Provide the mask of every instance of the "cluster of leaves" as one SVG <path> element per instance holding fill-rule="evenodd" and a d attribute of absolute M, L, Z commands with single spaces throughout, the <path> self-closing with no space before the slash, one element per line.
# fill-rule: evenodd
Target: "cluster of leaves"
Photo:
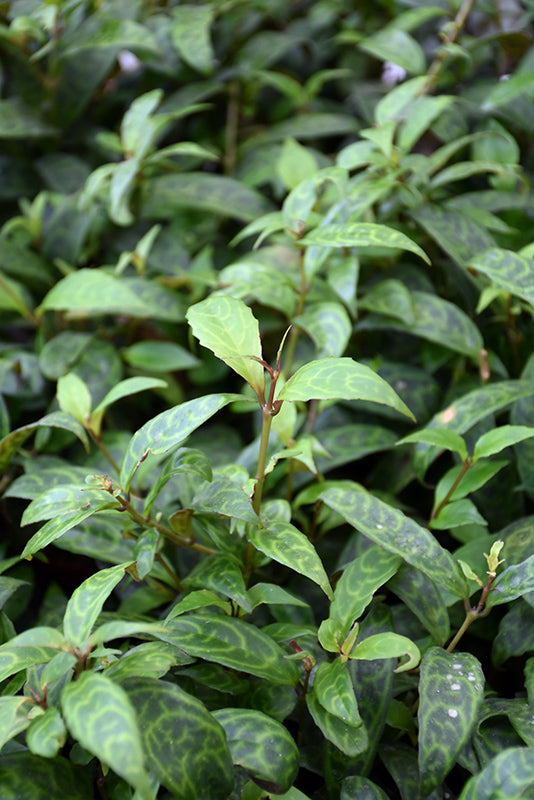
<path fill-rule="evenodd" d="M 430 800 L 534 797 L 534 358 L 530 351 L 534 308 L 531 173 L 534 168 L 533 4 L 403 0 L 362 1 L 206 0 L 204 4 L 142 0 L 15 0 L 0 3 L 0 170 L 0 483 L 5 530 L 0 563 L 0 781 L 3 799 L 258 800 L 280 795 L 290 800 Z"/>

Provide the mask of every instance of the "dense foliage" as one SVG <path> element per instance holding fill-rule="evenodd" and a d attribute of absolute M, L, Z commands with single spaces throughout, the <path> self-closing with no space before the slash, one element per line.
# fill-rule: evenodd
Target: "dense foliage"
<path fill-rule="evenodd" d="M 292 800 L 476 800 L 534 798 L 534 515 L 533 201 L 529 189 L 534 163 L 533 0 L 357 0 L 207 0 L 203 4 L 140 0 L 15 0 L 0 3 L 0 454 L 3 530 L 0 570 L 0 792 L 2 800 L 156 800 L 257 800 L 277 795 Z"/>

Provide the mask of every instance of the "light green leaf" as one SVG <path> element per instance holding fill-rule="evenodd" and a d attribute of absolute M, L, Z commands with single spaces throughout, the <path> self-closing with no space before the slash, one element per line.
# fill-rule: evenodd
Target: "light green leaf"
<path fill-rule="evenodd" d="M 460 573 L 455 561 L 448 551 L 441 547 L 433 535 L 397 509 L 392 507 L 355 485 L 354 489 L 335 487 L 328 488 L 320 496 L 325 503 L 339 514 L 356 529 L 386 549 L 400 556 L 407 562 L 421 571 L 437 584 L 447 589 L 460 598 L 467 597 L 468 590 L 466 581 Z"/>
<path fill-rule="evenodd" d="M 214 65 L 214 53 L 210 38 L 210 29 L 214 16 L 214 9 L 210 4 L 200 5 L 191 5 L 185 4 L 172 9 L 169 27 L 172 41 L 179 55 L 194 69 L 207 75 L 213 71 Z"/>
<path fill-rule="evenodd" d="M 400 557 L 377 545 L 372 545 L 357 558 L 347 565 L 337 583 L 333 600 L 330 607 L 330 617 L 334 618 L 342 624 L 345 635 L 355 620 L 359 619 L 365 609 L 371 601 L 375 592 L 395 574 L 402 562 Z"/>
<path fill-rule="evenodd" d="M 496 579 L 492 584 L 492 590 L 489 595 L 486 604 L 488 608 L 508 602 L 534 590 L 534 554 L 530 557 L 518 564 L 511 565 L 498 575 Z"/>
<path fill-rule="evenodd" d="M 468 469 L 464 474 L 450 498 L 451 501 L 460 500 L 483 486 L 499 471 L 510 462 L 501 459 L 488 461 L 485 460 L 479 461 Z M 435 490 L 434 505 L 436 509 L 448 493 L 459 476 L 463 468 L 463 465 L 457 465 L 448 470 L 438 483 Z"/>
<path fill-rule="evenodd" d="M 534 436 L 534 428 L 520 425 L 504 425 L 487 432 L 479 438 L 474 447 L 473 460 L 488 457 L 500 452 L 504 449 L 517 443 Z"/>
<path fill-rule="evenodd" d="M 4 696 L 0 698 L 0 750 L 9 741 L 27 728 L 30 724 L 30 720 L 27 715 L 33 706 L 28 697 L 18 696 Z"/>
<path fill-rule="evenodd" d="M 77 420 L 69 414 L 58 411 L 49 414 L 37 421 L 16 429 L 0 440 L 0 471 L 4 471 L 14 455 L 29 437 L 33 433 L 40 427 L 57 427 L 71 432 L 78 437 L 88 452 L 89 448 L 89 441 L 86 433 L 84 429 Z"/>
<path fill-rule="evenodd" d="M 409 435 L 398 441 L 398 445 L 421 442 L 438 447 L 442 450 L 445 449 L 459 454 L 462 461 L 466 460 L 468 455 L 465 441 L 459 434 L 454 431 L 442 428 L 427 428 Z"/>
<path fill-rule="evenodd" d="M 108 503 L 112 502 L 110 495 L 99 489 L 90 489 L 86 483 L 82 485 L 63 483 L 45 491 L 37 496 L 26 508 L 21 519 L 21 525 L 23 526 L 54 518 L 58 518 L 66 514 L 72 513 L 86 507 L 88 503 L 97 503 L 106 498 Z"/>
<path fill-rule="evenodd" d="M 457 800 L 501 800 L 511 799 L 515 800 L 521 797 L 529 797 L 527 793 L 534 784 L 534 748 L 517 747 L 505 749 L 492 759 L 480 772 L 469 779 Z"/>
<path fill-rule="evenodd" d="M 56 707 L 53 706 L 46 709 L 44 713 L 32 721 L 26 735 L 26 742 L 29 749 L 36 755 L 48 758 L 55 758 L 66 742 L 67 737 L 67 733 L 64 721 L 59 711 Z"/>
<path fill-rule="evenodd" d="M 99 316 L 105 314 L 120 314 L 138 317 L 145 317 L 150 315 L 150 311 L 140 299 L 118 278 L 102 269 L 87 269 L 83 268 L 71 273 L 57 282 L 44 298 L 39 308 L 40 313 L 49 310 L 67 311 L 70 315 L 87 316 Z"/>
<path fill-rule="evenodd" d="M 138 578 L 142 580 L 153 570 L 155 556 L 159 552 L 158 548 L 160 544 L 160 535 L 155 529 L 149 529 L 144 531 L 138 537 L 134 548 L 135 566 Z"/>
<path fill-rule="evenodd" d="M 234 764 L 243 767 L 252 778 L 269 782 L 270 791 L 279 795 L 288 790 L 295 780 L 299 766 L 299 751 L 293 739 L 284 726 L 276 720 L 257 710 L 236 708 L 225 708 L 211 713 L 224 730 Z"/>
<path fill-rule="evenodd" d="M 468 499 L 460 499 L 449 503 L 442 509 L 438 515 L 431 520 L 429 527 L 438 530 L 445 530 L 468 524 L 474 524 L 486 526 L 487 522 L 478 511 L 474 503 Z"/>
<path fill-rule="evenodd" d="M 88 638 L 105 602 L 117 584 L 121 581 L 124 576 L 126 567 L 130 564 L 121 564 L 97 572 L 84 581 L 73 593 L 68 601 L 63 620 L 63 630 L 66 640 L 74 647 L 82 647 Z"/>
<path fill-rule="evenodd" d="M 364 725 L 351 726 L 340 718 L 329 713 L 320 703 L 314 689 L 306 694 L 306 704 L 314 721 L 325 737 L 347 756 L 355 756 L 365 751 L 369 744 L 367 732 Z"/>
<path fill-rule="evenodd" d="M 508 292 L 521 298 L 534 305 L 534 292 L 532 288 L 534 277 L 534 264 L 533 260 L 506 249 L 498 248 L 490 248 L 470 260 L 468 264 L 469 268 L 485 274 L 496 284 Z"/>
<path fill-rule="evenodd" d="M 201 702 L 187 693 L 176 684 L 151 678 L 133 678 L 125 681 L 124 688 L 137 713 L 143 748 L 149 769 L 166 788 L 182 800 L 197 800 L 202 796 L 220 800 L 224 800 L 231 792 L 233 781 L 231 756 L 223 729 Z"/>
<path fill-rule="evenodd" d="M 397 673 L 412 669 L 417 666 L 421 657 L 418 647 L 408 638 L 391 632 L 385 632 L 370 636 L 360 642 L 358 642 L 349 654 L 349 658 L 353 660 L 370 660 L 394 658 L 404 656 L 408 656 L 408 660 L 402 662 L 394 671 Z"/>
<path fill-rule="evenodd" d="M 0 647 L 0 680 L 4 680 L 14 674 L 36 664 L 44 664 L 48 662 L 57 654 L 58 648 L 53 645 L 35 645 L 31 644 L 25 645 L 12 645 L 9 643 Z"/>
<path fill-rule="evenodd" d="M 143 340 L 123 349 L 122 354 L 127 363 L 137 369 L 146 370 L 154 372 L 169 372 L 188 369 L 200 365 L 200 361 L 184 348 L 172 342 L 163 341 Z"/>
<path fill-rule="evenodd" d="M 228 296 L 212 296 L 190 307 L 186 315 L 194 334 L 203 346 L 209 349 L 249 383 L 259 396 L 263 396 L 265 385 L 264 367 L 256 359 L 262 359 L 262 350 L 258 323 L 249 307 L 240 301 Z"/>
<path fill-rule="evenodd" d="M 159 379 L 144 377 L 133 377 L 121 381 L 109 391 L 93 411 L 94 415 L 104 410 L 119 399 L 147 390 L 157 388 L 165 388 L 168 384 L 164 381 Z"/>
<path fill-rule="evenodd" d="M 75 373 L 68 373 L 59 378 L 57 385 L 57 398 L 61 411 L 71 415 L 82 425 L 86 424 L 90 415 L 92 402 L 90 393 L 86 383 Z"/>
<path fill-rule="evenodd" d="M 279 586 L 273 584 L 260 582 L 251 587 L 248 591 L 249 598 L 253 608 L 261 604 L 276 605 L 287 605 L 307 607 L 308 603 Z"/>
<path fill-rule="evenodd" d="M 352 682 L 347 665 L 338 658 L 331 662 L 320 662 L 314 677 L 313 688 L 317 700 L 326 711 L 351 726 L 357 727 L 362 724 Z"/>
<path fill-rule="evenodd" d="M 299 675 L 297 664 L 286 659 L 284 651 L 268 636 L 260 629 L 239 619 L 212 613 L 204 612 L 180 616 L 168 622 L 166 634 L 158 634 L 158 638 L 176 645 L 180 649 L 191 655 L 266 679 L 272 683 L 292 686 L 296 684 Z"/>
<path fill-rule="evenodd" d="M 218 275 L 219 282 L 225 289 L 218 289 L 218 293 L 228 295 L 238 299 L 255 300 L 262 305 L 281 311 L 289 318 L 293 317 L 297 301 L 294 284 L 290 275 L 282 272 L 274 266 L 250 260 L 244 260 L 231 265 L 221 270 Z"/>
<path fill-rule="evenodd" d="M 427 795 L 444 779 L 452 767 L 460 750 L 469 739 L 477 720 L 477 714 L 483 699 L 484 677 L 479 661 L 469 653 L 448 653 L 440 648 L 434 647 L 426 652 L 421 665 L 420 690 L 420 701 L 418 713 L 419 727 L 419 764 L 422 794 Z"/>
<path fill-rule="evenodd" d="M 88 501 L 85 506 L 74 512 L 57 518 L 50 519 L 27 543 L 22 553 L 22 557 L 25 558 L 32 555 L 58 539 L 64 534 L 84 521 L 102 509 L 112 507 L 116 504 L 109 495 L 99 500 L 93 499 Z"/>
<path fill-rule="evenodd" d="M 143 459 L 150 453 L 160 455 L 168 452 L 183 442 L 190 434 L 222 408 L 237 399 L 242 399 L 241 395 L 231 394 L 213 394 L 193 399 L 165 411 L 150 420 L 134 434 L 129 444 L 122 463 L 120 480 L 122 488 L 128 491 L 137 468 Z"/>
<path fill-rule="evenodd" d="M 398 249 L 412 252 L 420 256 L 425 262 L 430 263 L 428 256 L 418 245 L 405 235 L 390 227 L 373 223 L 347 223 L 345 224 L 331 224 L 318 227 L 304 236 L 299 243 L 306 246 L 315 245 L 331 247 L 374 247 Z"/>
<path fill-rule="evenodd" d="M 26 140 L 48 136 L 53 136 L 57 133 L 57 129 L 47 123 L 41 116 L 18 100 L 16 97 L 0 100 L 0 139 L 13 139 Z"/>
<path fill-rule="evenodd" d="M 318 358 L 329 357 L 340 357 L 345 351 L 352 332 L 352 323 L 342 304 L 330 302 L 322 302 L 308 305 L 300 316 L 294 317 L 293 324 L 304 330 L 316 344 Z"/>
<path fill-rule="evenodd" d="M 425 430 L 437 428 L 444 428 L 461 434 L 473 427 L 479 421 L 519 399 L 534 394 L 534 381 L 516 380 L 518 381 L 503 381 L 487 385 L 469 392 L 453 402 L 448 407 L 434 415 Z M 418 478 L 423 478 L 427 469 L 440 453 L 430 445 L 422 443 L 416 446 L 414 461 L 414 468 Z"/>
<path fill-rule="evenodd" d="M 222 553 L 216 553 L 205 558 L 191 570 L 183 582 L 185 586 L 203 588 L 208 591 L 217 592 L 233 600 L 247 613 L 251 613 L 252 607 L 246 588 L 243 577 L 242 567 L 236 558 L 228 554 Z"/>
<path fill-rule="evenodd" d="M 481 107 L 482 111 L 491 111 L 500 106 L 510 102 L 518 97 L 525 95 L 530 95 L 534 96 L 534 75 L 530 72 L 518 73 L 511 76 L 506 80 L 500 80 L 487 95 Z"/>
<path fill-rule="evenodd" d="M 105 675 L 114 680 L 121 682 L 128 678 L 152 677 L 159 678 L 166 674 L 172 666 L 190 664 L 195 660 L 187 656 L 168 643 L 157 641 L 150 641 L 131 648 L 116 661 L 112 662 L 105 670 Z"/>
<path fill-rule="evenodd" d="M 418 42 L 406 32 L 395 27 L 387 26 L 383 30 L 359 43 L 359 47 L 377 58 L 386 61 L 390 61 L 398 65 L 408 72 L 414 74 L 422 74 L 426 68 L 426 61 L 424 53 Z"/>
<path fill-rule="evenodd" d="M 375 313 L 394 317 L 410 326 L 414 321 L 414 308 L 411 294 L 407 287 L 398 279 L 387 279 L 378 282 L 368 289 L 358 303 L 358 307 Z"/>
<path fill-rule="evenodd" d="M 170 610 L 165 620 L 165 623 L 177 616 L 185 613 L 210 606 L 215 606 L 220 608 L 228 614 L 231 614 L 231 603 L 224 601 L 212 591 L 205 589 L 190 592 L 182 599 L 177 602 Z"/>
<path fill-rule="evenodd" d="M 301 145 L 294 138 L 287 138 L 283 143 L 280 154 L 275 165 L 276 173 L 287 189 L 292 190 L 303 181 L 313 177 L 318 169 L 318 164 L 316 158 L 308 149 Z"/>
<path fill-rule="evenodd" d="M 279 400 L 306 401 L 312 399 L 328 399 L 365 400 L 380 403 L 394 408 L 403 414 L 413 419 L 413 415 L 389 384 L 368 367 L 357 362 L 350 358 L 325 358 L 309 362 L 299 369 L 285 384 L 277 396 Z"/>
<path fill-rule="evenodd" d="M 148 775 L 144 766 L 144 752 L 135 711 L 127 694 L 120 686 L 104 676 L 85 671 L 78 680 L 68 685 L 64 690 L 61 697 L 61 706 L 69 731 L 81 745 L 134 787 L 139 792 L 141 800 L 152 800 L 153 796 Z"/>
<path fill-rule="evenodd" d="M 257 527 L 251 526 L 248 532 L 249 541 L 259 550 L 270 558 L 289 567 L 296 572 L 304 575 L 319 585 L 328 597 L 332 599 L 333 595 L 328 578 L 317 552 L 307 537 L 292 524 L 281 521 L 265 522 L 266 527 Z"/>
<path fill-rule="evenodd" d="M 201 513 L 213 513 L 228 517 L 242 520 L 254 524 L 258 522 L 258 518 L 253 509 L 250 500 L 240 486 L 228 476 L 222 475 L 215 475 L 212 481 L 202 484 L 194 496 L 190 504 L 191 508 Z"/>

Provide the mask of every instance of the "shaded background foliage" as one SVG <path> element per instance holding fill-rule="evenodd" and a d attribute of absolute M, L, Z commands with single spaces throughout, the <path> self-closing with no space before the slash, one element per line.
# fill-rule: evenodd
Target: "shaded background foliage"
<path fill-rule="evenodd" d="M 2 738 L 0 781 L 5 797 L 99 797 L 258 798 L 285 791 L 288 798 L 379 798 L 531 796 L 533 783 L 533 528 L 532 195 L 534 93 L 531 2 L 298 2 L 218 0 L 203 4 L 133 0 L 44 2 L 0 2 L 0 454 L 3 520 L 0 654 Z M 382 406 L 333 389 L 328 398 L 305 385 L 307 405 L 288 399 L 273 425 L 262 516 L 270 536 L 249 530 L 262 414 L 251 414 L 236 357 L 208 344 L 204 326 L 185 313 L 206 296 L 219 299 L 232 334 L 236 299 L 247 301 L 259 323 L 264 358 L 274 368 L 280 341 L 291 323 L 282 358 L 283 379 L 311 361 L 349 356 L 379 372 L 410 409 L 423 436 L 395 446 L 415 428 L 393 399 Z M 465 652 L 443 649 L 479 601 L 477 578 L 485 580 L 494 541 L 504 540 L 502 576 L 458 646 Z M 146 430 L 146 421 L 184 403 L 194 410 L 185 449 L 181 411 Z M 393 674 L 399 656 L 421 652 L 421 669 Z M 110 719 L 126 743 L 123 752 L 98 733 Z M 365 642 L 379 633 L 411 640 L 397 653 L 396 639 L 382 638 L 368 657 Z M 148 446 L 160 456 L 140 463 Z M 360 636 L 350 659 L 346 641 Z"/>

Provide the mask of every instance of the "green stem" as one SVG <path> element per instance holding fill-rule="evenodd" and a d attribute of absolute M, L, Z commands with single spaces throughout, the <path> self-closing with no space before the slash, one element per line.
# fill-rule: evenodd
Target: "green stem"
<path fill-rule="evenodd" d="M 304 251 L 301 250 L 299 254 L 299 262 L 300 284 L 298 291 L 298 300 L 295 312 L 295 317 L 299 316 L 304 312 L 305 300 L 310 288 L 307 284 L 304 262 Z M 284 375 L 287 379 L 291 371 L 292 365 L 294 358 L 297 341 L 299 337 L 299 331 L 294 325 L 290 330 L 285 358 L 284 371 Z"/>
<path fill-rule="evenodd" d="M 439 50 L 427 73 L 427 78 L 420 92 L 421 95 L 426 94 L 431 90 L 437 81 L 440 73 L 449 55 L 447 47 L 455 42 L 465 25 L 469 14 L 476 0 L 463 0 L 459 10 L 455 18 L 451 24 L 442 46 Z"/>
<path fill-rule="evenodd" d="M 144 516 L 138 512 L 127 498 L 121 497 L 120 500 L 123 508 L 136 523 L 143 527 L 149 527 L 155 529 L 177 546 L 189 548 L 195 551 L 207 554 L 213 554 L 217 552 L 213 549 L 192 541 L 176 533 L 170 528 L 156 521 Z"/>
<path fill-rule="evenodd" d="M 486 601 L 490 591 L 492 582 L 495 577 L 495 573 L 488 573 L 489 577 L 482 591 L 478 602 L 476 606 L 472 608 L 467 607 L 464 621 L 446 649 L 446 652 L 452 652 L 472 623 L 477 619 L 485 616 L 489 613 L 490 609 L 485 607 Z M 467 606 L 468 601 L 465 602 Z"/>
<path fill-rule="evenodd" d="M 256 476 L 256 484 L 254 492 L 253 505 L 254 512 L 259 515 L 261 504 L 265 474 L 265 469 L 269 439 L 273 416 L 271 410 L 267 407 L 262 408 L 262 428 Z"/>

